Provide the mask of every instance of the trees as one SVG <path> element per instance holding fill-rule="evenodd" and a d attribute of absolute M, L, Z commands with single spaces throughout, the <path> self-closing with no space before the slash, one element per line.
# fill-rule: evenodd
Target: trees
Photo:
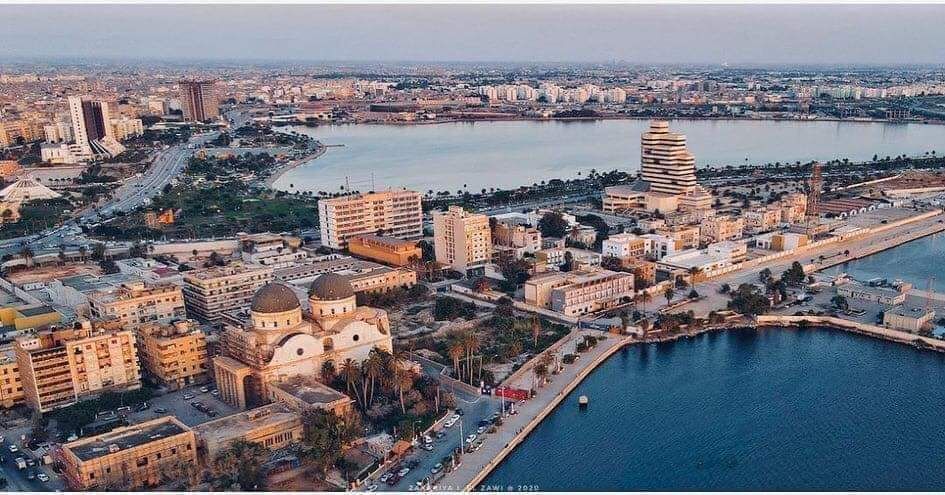
<path fill-rule="evenodd" d="M 344 447 L 360 434 L 362 422 L 360 416 L 352 410 L 343 416 L 338 416 L 332 412 L 319 409 L 309 409 L 302 413 L 303 436 L 302 441 L 303 448 L 301 452 L 304 459 L 318 471 L 323 474 L 330 468 L 336 464 L 341 457 Z"/>
<path fill-rule="evenodd" d="M 322 365 L 320 371 L 320 377 L 323 382 L 328 385 L 334 382 L 334 381 L 337 376 L 337 371 L 333 362 L 331 361 L 325 361 Z"/>
<path fill-rule="evenodd" d="M 772 275 L 772 271 L 768 268 L 767 267 L 765 268 L 759 272 L 759 281 L 763 283 L 767 282 L 771 279 Z"/>
<path fill-rule="evenodd" d="M 845 311 L 849 309 L 849 303 L 846 297 L 838 294 L 833 296 L 831 300 L 832 305 L 838 310 Z"/>
<path fill-rule="evenodd" d="M 728 304 L 729 308 L 742 314 L 750 316 L 761 314 L 767 311 L 770 307 L 770 302 L 766 296 L 755 286 L 751 284 L 743 283 L 731 294 L 732 299 Z"/>
<path fill-rule="evenodd" d="M 804 283 L 806 279 L 806 275 L 802 266 L 799 262 L 795 261 L 788 270 L 784 271 L 781 276 L 781 280 L 790 286 L 798 286 Z"/>
<path fill-rule="evenodd" d="M 546 212 L 539 221 L 537 227 L 541 232 L 543 237 L 553 237 L 562 238 L 566 235 L 568 227 L 568 223 L 563 217 L 561 213 L 555 212 Z"/>
<path fill-rule="evenodd" d="M 675 291 L 671 288 L 667 288 L 664 292 L 663 294 L 667 302 L 667 305 L 671 303 L 673 298 L 675 295 Z"/>
<path fill-rule="evenodd" d="M 259 491 L 264 489 L 264 477 L 263 465 L 269 454 L 269 450 L 257 443 L 240 439 L 232 443 L 226 450 L 222 451 L 211 461 L 210 466 L 214 488 L 222 490 Z"/>

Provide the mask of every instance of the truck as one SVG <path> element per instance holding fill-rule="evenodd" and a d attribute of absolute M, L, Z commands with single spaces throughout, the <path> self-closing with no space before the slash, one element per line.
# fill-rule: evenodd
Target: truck
<path fill-rule="evenodd" d="M 498 387 L 493 390 L 493 395 L 497 397 L 504 397 L 512 400 L 519 401 L 528 399 L 530 396 L 530 392 L 526 390 L 521 389 L 517 389 L 505 387 Z"/>

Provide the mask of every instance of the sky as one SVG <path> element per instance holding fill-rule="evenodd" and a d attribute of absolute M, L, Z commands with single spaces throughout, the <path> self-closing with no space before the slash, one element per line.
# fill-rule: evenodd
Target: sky
<path fill-rule="evenodd" d="M 76 57 L 105 59 L 322 61 L 607 62 L 686 64 L 945 64 L 945 5 L 402 5 L 171 5 L 0 5 L 0 59 L 39 58 L 67 59 Z"/>

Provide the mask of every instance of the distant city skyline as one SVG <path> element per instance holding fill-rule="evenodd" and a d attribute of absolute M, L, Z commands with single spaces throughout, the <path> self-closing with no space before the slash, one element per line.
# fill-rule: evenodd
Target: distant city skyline
<path fill-rule="evenodd" d="M 272 62 L 327 61 L 527 62 L 604 62 L 686 64 L 835 64 L 858 65 L 941 64 L 945 33 L 940 27 L 940 19 L 945 18 L 945 5 L 429 5 L 0 5 L 0 16 L 6 20 L 0 38 L 6 61 L 21 59 L 52 59 L 87 58 L 129 60 L 264 60 Z"/>

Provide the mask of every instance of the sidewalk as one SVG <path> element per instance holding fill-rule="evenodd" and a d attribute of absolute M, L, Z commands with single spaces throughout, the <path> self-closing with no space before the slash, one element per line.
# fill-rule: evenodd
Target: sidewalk
<path fill-rule="evenodd" d="M 434 490 L 441 491 L 457 491 L 473 489 L 509 454 L 546 415 L 550 413 L 583 378 L 614 352 L 628 342 L 628 338 L 591 330 L 579 332 L 561 347 L 560 354 L 573 353 L 575 344 L 585 335 L 603 337 L 595 347 L 580 355 L 580 359 L 569 365 L 563 365 L 562 371 L 557 375 L 549 375 L 550 380 L 538 391 L 537 395 L 524 403 L 514 404 L 518 414 L 505 418 L 501 427 L 493 434 L 483 434 L 484 443 L 479 451 L 465 454 L 459 467 L 445 476 Z M 514 386 L 527 389 L 532 387 L 534 374 L 530 372 L 522 374 L 514 379 Z M 535 358 L 527 366 L 532 366 L 537 362 Z"/>

